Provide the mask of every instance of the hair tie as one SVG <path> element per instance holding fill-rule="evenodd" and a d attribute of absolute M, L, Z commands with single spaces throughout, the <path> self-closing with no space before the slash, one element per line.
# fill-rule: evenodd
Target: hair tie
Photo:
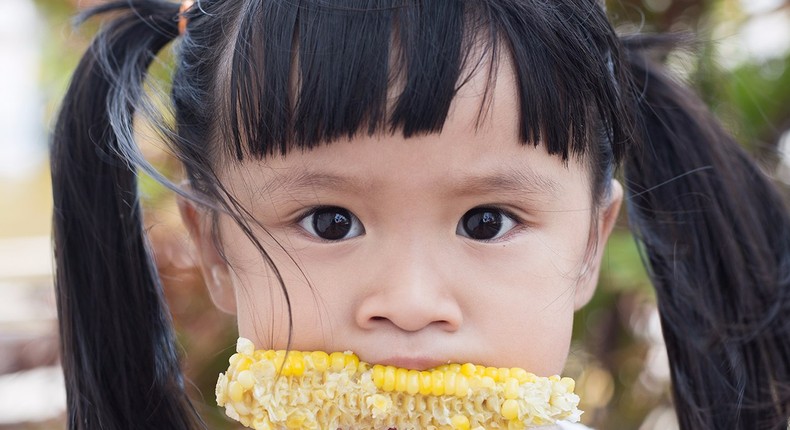
<path fill-rule="evenodd" d="M 186 31 L 188 20 L 186 16 L 187 10 L 194 4 L 194 0 L 182 0 L 182 2 L 179 11 L 179 18 L 178 25 L 179 35 L 182 36 L 186 33 Z"/>

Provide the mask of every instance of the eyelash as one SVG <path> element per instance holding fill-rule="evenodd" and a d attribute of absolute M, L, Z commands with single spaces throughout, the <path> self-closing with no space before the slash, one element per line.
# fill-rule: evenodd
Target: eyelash
<path fill-rule="evenodd" d="M 499 213 L 512 221 L 514 225 L 500 237 L 489 239 L 475 239 L 468 236 L 460 236 L 476 242 L 483 243 L 492 243 L 505 242 L 509 241 L 511 237 L 529 225 L 510 211 L 501 207 L 494 205 L 483 205 L 476 206 L 466 211 L 459 221 L 459 227 L 465 215 L 474 210 L 488 210 Z M 296 217 L 295 226 L 300 232 L 309 238 L 324 243 L 337 243 L 352 239 L 357 236 L 336 240 L 325 239 L 310 232 L 302 225 L 308 218 L 325 209 L 342 209 L 348 212 L 354 221 L 360 224 L 362 229 L 360 236 L 364 234 L 365 229 L 358 217 L 348 210 L 339 206 L 331 205 L 322 205 L 309 208 Z"/>
<path fill-rule="evenodd" d="M 296 217 L 295 228 L 310 239 L 324 243 L 337 243 L 352 239 L 354 238 L 346 238 L 338 240 L 333 240 L 325 239 L 312 233 L 305 228 L 301 224 L 307 220 L 308 218 L 325 209 L 343 209 L 349 213 L 353 221 L 361 225 L 361 220 L 352 212 L 342 207 L 334 205 L 322 205 L 309 208 Z M 363 235 L 364 233 L 364 226 L 362 226 Z"/>
<path fill-rule="evenodd" d="M 513 236 L 527 227 L 527 223 L 507 209 L 502 208 L 495 205 L 483 205 L 481 206 L 477 206 L 469 210 L 465 214 L 472 210 L 479 209 L 498 211 L 504 216 L 510 219 L 514 223 L 513 227 L 508 230 L 499 238 L 493 239 L 480 240 L 469 238 L 471 240 L 482 243 L 495 243 L 506 242 L 512 239 Z"/>

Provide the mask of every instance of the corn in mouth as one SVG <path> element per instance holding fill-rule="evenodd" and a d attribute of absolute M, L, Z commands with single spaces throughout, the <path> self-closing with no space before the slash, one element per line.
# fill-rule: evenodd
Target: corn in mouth
<path fill-rule="evenodd" d="M 581 413 L 577 408 L 579 398 L 573 391 L 575 383 L 572 378 L 539 377 L 519 368 L 498 368 L 467 364 L 447 364 L 424 372 L 362 362 L 351 352 L 256 351 L 251 341 L 240 337 L 237 344 L 237 353 L 230 357 L 230 367 L 226 373 L 220 374 L 216 389 L 217 403 L 225 407 L 226 415 L 255 430 L 274 429 L 449 429 L 453 430 L 522 429 L 546 425 L 562 420 L 577 422 Z"/>

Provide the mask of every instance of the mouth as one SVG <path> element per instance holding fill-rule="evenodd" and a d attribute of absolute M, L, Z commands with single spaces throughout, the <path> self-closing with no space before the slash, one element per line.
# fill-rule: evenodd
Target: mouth
<path fill-rule="evenodd" d="M 450 363 L 450 360 L 442 360 L 433 358 L 423 357 L 394 356 L 389 358 L 373 361 L 377 364 L 421 371 L 435 368 L 442 365 Z"/>

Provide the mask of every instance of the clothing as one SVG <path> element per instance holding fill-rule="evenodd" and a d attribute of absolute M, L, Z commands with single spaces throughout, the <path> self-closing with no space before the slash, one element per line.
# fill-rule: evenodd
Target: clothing
<path fill-rule="evenodd" d="M 593 429 L 578 423 L 558 422 L 557 421 L 558 429 L 561 430 L 593 430 Z"/>

